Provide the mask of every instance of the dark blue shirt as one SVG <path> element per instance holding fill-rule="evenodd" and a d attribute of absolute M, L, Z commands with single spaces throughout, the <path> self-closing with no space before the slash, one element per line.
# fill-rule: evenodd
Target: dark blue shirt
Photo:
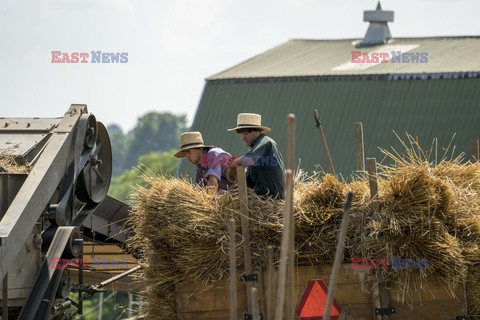
<path fill-rule="evenodd" d="M 247 186 L 253 189 L 258 195 L 265 195 L 281 199 L 284 199 L 284 187 L 285 189 L 284 175 L 285 169 L 282 156 L 274 140 L 262 133 L 253 143 L 250 150 L 243 156 L 252 158 L 254 162 L 252 166 L 248 167 L 246 175 L 247 181 Z"/>

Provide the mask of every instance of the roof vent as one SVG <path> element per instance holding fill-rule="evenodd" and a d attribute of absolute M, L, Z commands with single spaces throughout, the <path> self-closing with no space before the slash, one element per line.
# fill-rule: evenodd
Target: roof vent
<path fill-rule="evenodd" d="M 361 44 L 367 46 L 387 43 L 387 41 L 391 38 L 391 34 L 387 22 L 393 22 L 394 18 L 394 11 L 383 11 L 379 0 L 376 10 L 372 11 L 364 11 L 364 21 L 370 22 L 367 32 Z"/>

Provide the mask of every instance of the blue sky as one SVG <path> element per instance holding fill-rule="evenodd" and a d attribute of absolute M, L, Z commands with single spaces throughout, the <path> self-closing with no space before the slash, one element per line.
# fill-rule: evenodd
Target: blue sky
<path fill-rule="evenodd" d="M 363 10 L 375 10 L 377 1 L 355 0 L 278 0 L 274 1 L 176 0 L 149 1 L 145 0 L 45 0 L 33 1 L 1 0 L 0 8 L 0 117 L 61 117 L 71 103 L 86 103 L 90 111 L 104 124 L 117 123 L 125 130 L 131 129 L 140 115 L 153 110 L 187 114 L 190 122 L 193 118 L 207 77 L 293 38 L 321 39 L 362 38 L 368 26 L 363 20 Z M 399 1 L 382 1 L 383 10 L 395 10 L 395 21 L 389 24 L 393 37 L 400 37 L 480 35 L 480 1 L 411 0 Z M 53 64 L 51 51 L 60 51 L 69 53 L 97 51 L 128 54 L 128 64 Z"/>

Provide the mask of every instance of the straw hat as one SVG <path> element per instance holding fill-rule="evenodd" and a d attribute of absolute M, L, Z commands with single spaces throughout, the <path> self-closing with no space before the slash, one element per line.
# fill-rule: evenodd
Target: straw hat
<path fill-rule="evenodd" d="M 180 149 L 174 156 L 178 158 L 184 157 L 184 151 L 193 148 L 208 147 L 206 148 L 214 147 L 205 145 L 201 133 L 197 131 L 198 132 L 186 132 L 181 134 L 180 141 Z"/>
<path fill-rule="evenodd" d="M 237 127 L 233 128 L 227 130 L 230 131 L 236 131 L 234 130 L 249 128 L 260 129 L 265 132 L 269 132 L 271 130 L 269 127 L 263 126 L 261 124 L 261 115 L 253 113 L 240 113 L 237 117 Z"/>

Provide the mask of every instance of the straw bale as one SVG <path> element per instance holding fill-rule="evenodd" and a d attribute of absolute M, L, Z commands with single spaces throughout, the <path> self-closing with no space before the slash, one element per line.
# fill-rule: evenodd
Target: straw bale
<path fill-rule="evenodd" d="M 297 265 L 332 264 L 347 190 L 355 192 L 351 213 L 351 222 L 347 231 L 345 246 L 344 262 L 351 262 L 352 257 L 391 259 L 395 257 L 428 261 L 428 268 L 378 270 L 367 274 L 367 282 L 374 283 L 385 281 L 396 284 L 402 289 L 404 301 L 409 301 L 425 287 L 427 280 L 440 280 L 451 293 L 460 285 L 478 285 L 478 277 L 467 277 L 480 262 L 480 164 L 461 163 L 459 159 L 442 160 L 435 166 L 427 159 L 429 155 L 410 147 L 406 156 L 384 152 L 395 161 L 391 166 L 379 166 L 379 192 L 376 209 L 372 210 L 368 178 L 362 175 L 349 182 L 330 175 L 308 175 L 301 173 L 295 178 L 294 203 L 296 257 Z M 144 176 L 150 188 L 138 187 L 133 194 L 134 203 L 131 220 L 135 233 L 129 244 L 136 250 L 142 252 L 147 267 L 145 273 L 145 291 L 150 302 L 149 313 L 151 319 L 170 319 L 159 310 L 175 314 L 173 294 L 175 285 L 188 281 L 203 282 L 205 286 L 228 275 L 228 219 L 233 216 L 237 222 L 236 237 L 237 270 L 243 271 L 243 261 L 238 194 L 235 190 L 217 195 L 211 195 L 183 180 L 158 176 Z M 256 271 L 265 268 L 267 245 L 275 245 L 277 262 L 283 224 L 283 201 L 260 197 L 249 191 L 248 201 L 252 258 Z M 480 299 L 471 292 L 477 292 L 471 289 L 470 308 L 480 308 Z"/>
<path fill-rule="evenodd" d="M 237 209 L 239 205 L 238 195 L 234 192 L 213 196 L 183 180 L 145 176 L 150 188 L 138 187 L 133 197 L 134 207 L 131 218 L 134 223 L 135 236 L 130 240 L 131 246 L 142 253 L 147 267 L 145 273 L 145 288 L 150 301 L 164 301 L 163 295 L 169 295 L 176 284 L 186 281 L 195 281 L 207 284 L 220 279 L 228 273 L 228 231 L 227 224 L 228 218 L 233 216 L 237 221 L 237 231 L 240 236 L 240 217 Z M 276 245 L 280 244 L 281 224 L 280 218 L 283 202 L 270 199 L 263 199 L 250 192 L 248 197 L 251 216 L 251 243 L 253 258 L 266 256 L 267 244 L 272 243 Z M 157 303 L 149 303 L 155 306 L 146 310 L 152 319 L 171 319 L 163 313 L 159 313 Z M 243 268 L 241 256 L 241 236 L 237 241 L 238 269 Z M 263 268 L 263 259 L 255 259 L 255 268 Z M 169 310 L 175 309 L 170 305 Z"/>
<path fill-rule="evenodd" d="M 472 320 L 480 320 L 480 277 L 478 276 L 480 273 L 480 263 L 477 263 L 469 268 L 469 273 L 467 278 L 466 287 L 466 292 L 468 304 L 468 314 Z"/>

